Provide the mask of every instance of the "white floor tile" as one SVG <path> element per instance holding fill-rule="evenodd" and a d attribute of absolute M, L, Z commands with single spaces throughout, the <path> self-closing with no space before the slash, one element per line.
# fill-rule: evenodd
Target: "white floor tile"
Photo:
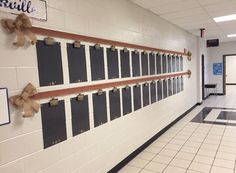
<path fill-rule="evenodd" d="M 145 167 L 147 164 L 148 163 L 150 162 L 148 160 L 138 159 L 140 158 L 135 158 L 129 162 L 128 165 L 131 166 L 141 168 Z"/>
<path fill-rule="evenodd" d="M 210 173 L 234 173 L 233 169 L 229 169 L 215 166 L 213 166 Z"/>
<path fill-rule="evenodd" d="M 183 152 L 178 152 L 176 156 L 175 157 L 180 159 L 189 160 L 190 160 L 190 161 L 194 158 L 195 154 Z"/>
<path fill-rule="evenodd" d="M 189 168 L 189 170 L 191 170 L 205 173 L 209 173 L 211 166 L 211 165 L 204 164 L 195 162 L 192 162 Z"/>
<path fill-rule="evenodd" d="M 234 169 L 235 163 L 235 161 L 226 160 L 222 159 L 215 159 L 214 163 L 212 164 L 219 167 L 229 168 L 230 169 Z"/>
<path fill-rule="evenodd" d="M 172 150 L 163 149 L 159 154 L 160 155 L 172 157 L 174 157 L 178 151 Z"/>
<path fill-rule="evenodd" d="M 166 165 L 170 163 L 170 162 L 173 158 L 174 157 L 170 157 L 161 155 L 157 155 L 152 161 L 164 164 L 166 164 Z"/>
<path fill-rule="evenodd" d="M 185 173 L 186 171 L 186 169 L 181 168 L 172 166 L 168 166 L 163 173 Z"/>
<path fill-rule="evenodd" d="M 228 160 L 235 161 L 236 159 L 236 155 L 234 154 L 227 153 L 218 151 L 216 157 L 216 158 Z"/>
<path fill-rule="evenodd" d="M 172 160 L 170 164 L 171 165 L 173 166 L 182 168 L 187 169 L 189 166 L 191 162 L 190 160 L 184 160 L 176 158 Z"/>
<path fill-rule="evenodd" d="M 136 158 L 147 160 L 149 161 L 153 159 L 156 155 L 156 154 L 148 152 L 144 152 L 144 151 L 140 153 Z"/>
<path fill-rule="evenodd" d="M 119 173 L 139 173 L 141 170 L 142 169 L 130 166 L 126 166 L 120 170 Z"/>
<path fill-rule="evenodd" d="M 165 169 L 167 165 L 155 162 L 151 162 L 144 168 L 147 170 L 155 172 L 161 172 Z"/>
<path fill-rule="evenodd" d="M 150 146 L 148 147 L 143 151 L 148 152 L 156 154 L 159 153 L 162 149 L 162 148 Z"/>
<path fill-rule="evenodd" d="M 206 164 L 212 165 L 214 160 L 214 158 L 204 156 L 200 155 L 196 155 L 194 159 L 194 163 L 195 162 Z"/>

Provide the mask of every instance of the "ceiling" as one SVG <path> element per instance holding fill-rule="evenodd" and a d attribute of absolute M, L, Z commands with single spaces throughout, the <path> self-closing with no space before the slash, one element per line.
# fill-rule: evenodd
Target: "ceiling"
<path fill-rule="evenodd" d="M 205 39 L 210 39 L 219 38 L 221 42 L 236 41 L 236 37 L 234 38 L 227 38 L 227 34 L 236 34 L 236 20 L 232 21 L 217 23 L 212 19 L 215 17 L 223 16 L 225 15 L 236 14 L 236 0 L 130 0 L 142 7 L 156 14 L 174 24 L 186 30 L 195 35 L 200 35 L 200 28 L 206 28 L 204 36 Z"/>

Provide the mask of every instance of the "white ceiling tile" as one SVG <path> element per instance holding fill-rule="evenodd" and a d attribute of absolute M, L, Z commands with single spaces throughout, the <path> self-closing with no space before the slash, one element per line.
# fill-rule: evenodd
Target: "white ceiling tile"
<path fill-rule="evenodd" d="M 204 6 L 204 9 L 210 14 L 215 16 L 216 17 L 223 15 L 221 13 L 221 11 L 227 12 L 225 11 L 229 11 L 230 12 L 226 15 L 232 14 L 232 11 L 234 11 L 234 9 L 236 14 L 236 2 L 235 0 L 226 1 L 228 0 L 225 1 L 220 3 Z"/>
<path fill-rule="evenodd" d="M 217 17 L 225 15 L 236 14 L 236 0 L 130 0 L 133 2 L 144 8 L 153 12 L 161 17 L 191 33 L 198 36 L 200 35 L 200 28 L 205 28 L 205 39 L 215 38 L 219 38 L 221 42 L 222 41 L 229 41 L 236 40 L 236 38 L 227 38 L 227 34 L 231 34 L 236 32 L 235 27 L 236 29 L 236 21 L 217 23 L 216 24 L 212 17 Z"/>
<path fill-rule="evenodd" d="M 233 0 L 198 0 L 199 3 L 204 6 L 206 5 L 217 4 L 222 2 L 231 1 Z"/>
<path fill-rule="evenodd" d="M 130 0 L 137 4 L 141 6 L 142 7 L 146 8 L 147 9 L 153 8 L 161 5 L 175 2 L 184 1 L 182 0 Z"/>
<path fill-rule="evenodd" d="M 196 0 L 182 0 L 184 1 L 170 3 L 162 5 L 159 6 L 155 8 L 151 8 L 150 10 L 159 15 L 163 14 L 176 12 L 184 10 L 193 8 L 200 7 L 199 2 L 198 4 Z"/>
<path fill-rule="evenodd" d="M 169 20 L 183 17 L 190 16 L 200 15 L 207 12 L 204 11 L 206 10 L 204 10 L 200 7 L 192 9 L 188 9 L 181 11 L 173 13 L 169 13 L 161 15 L 160 15 L 161 17 L 166 19 Z"/>

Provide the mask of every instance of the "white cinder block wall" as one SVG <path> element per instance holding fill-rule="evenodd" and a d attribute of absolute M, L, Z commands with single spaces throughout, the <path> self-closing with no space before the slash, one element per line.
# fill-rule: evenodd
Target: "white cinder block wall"
<path fill-rule="evenodd" d="M 66 101 L 66 115 L 68 139 L 64 142 L 44 150 L 43 145 L 41 117 L 40 112 L 29 119 L 22 119 L 20 111 L 10 106 L 11 118 L 11 124 L 0 127 L 0 173 L 67 173 L 71 172 L 78 173 L 102 173 L 106 172 L 144 143 L 159 131 L 195 104 L 198 100 L 199 89 L 197 79 L 199 74 L 197 46 L 197 38 L 149 12 L 126 0 L 72 0 L 68 1 L 62 0 L 48 0 L 48 22 L 33 21 L 33 25 L 52 29 L 127 42 L 148 46 L 180 51 L 186 48 L 193 53 L 192 61 L 188 61 L 184 57 L 184 70 L 191 69 L 193 74 L 191 78 L 184 77 L 184 91 L 155 104 L 151 105 L 136 112 L 120 118 L 97 128 L 91 127 L 90 131 L 76 137 L 72 137 L 71 118 L 69 98 L 73 96 L 60 97 Z M 15 48 L 12 44 L 14 37 L 7 35 L 1 27 L 0 34 L 0 48 L 1 52 L 0 61 L 0 87 L 7 87 L 11 95 L 19 94 L 26 84 L 30 82 L 34 84 L 40 91 L 48 90 L 49 88 L 39 88 L 39 84 L 37 64 L 36 50 L 34 46 L 26 46 L 23 48 Z M 61 42 L 62 48 L 63 68 L 65 81 L 65 85 L 52 87 L 50 89 L 70 87 L 68 77 L 68 71 L 65 46 L 67 42 L 72 42 L 72 40 L 65 40 L 56 38 L 56 40 Z M 0 18 L 14 18 L 16 16 L 0 13 Z M 88 93 L 90 98 L 90 121 L 93 117 L 91 101 L 91 93 Z M 40 100 L 41 104 L 50 100 Z M 39 39 L 44 38 L 40 36 Z"/>

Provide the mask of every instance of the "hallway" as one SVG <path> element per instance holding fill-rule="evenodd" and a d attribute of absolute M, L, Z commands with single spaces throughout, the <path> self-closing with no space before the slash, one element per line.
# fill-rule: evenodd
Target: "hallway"
<path fill-rule="evenodd" d="M 160 137 L 141 153 L 119 172 L 122 173 L 153 173 L 157 172 L 172 173 L 197 173 L 201 172 L 206 173 L 235 173 L 236 145 L 236 86 L 227 86 L 227 96 L 210 96 L 202 105 L 197 107 Z"/>

